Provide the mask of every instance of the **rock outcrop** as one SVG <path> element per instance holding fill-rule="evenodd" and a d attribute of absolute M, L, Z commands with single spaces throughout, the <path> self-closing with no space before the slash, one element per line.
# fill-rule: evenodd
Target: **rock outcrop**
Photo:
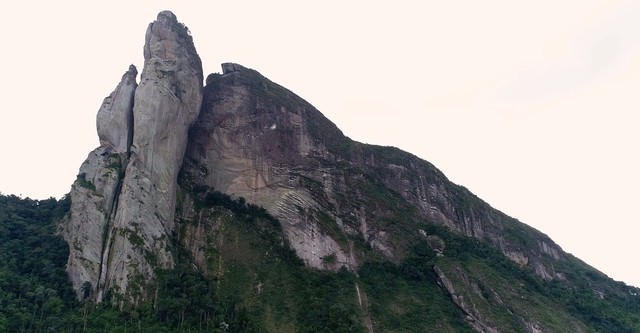
<path fill-rule="evenodd" d="M 156 22 L 150 24 L 146 34 L 146 41 L 144 49 L 145 64 L 141 77 L 140 85 L 136 91 L 134 113 L 134 133 L 132 151 L 140 160 L 143 166 L 151 172 L 150 178 L 160 191 L 167 194 L 168 199 L 173 199 L 177 174 L 182 164 L 189 128 L 197 118 L 202 100 L 202 86 L 203 78 L 201 61 L 186 28 L 178 22 L 172 12 L 161 12 Z"/>
<path fill-rule="evenodd" d="M 112 146 L 101 146 L 90 153 L 86 160 L 82 165 L 77 179 L 72 186 L 70 196 L 72 204 L 70 211 L 61 225 L 61 233 L 69 245 L 70 251 L 67 266 L 69 277 L 75 289 L 82 295 L 95 295 L 102 266 L 105 239 L 107 228 L 114 215 L 116 203 L 122 178 L 122 165 L 126 160 L 126 154 L 116 151 Z"/>
<path fill-rule="evenodd" d="M 264 207 L 281 221 L 284 231 L 297 254 L 310 266 L 323 269 L 356 268 L 364 249 L 354 248 L 352 241 L 360 239 L 392 261 L 400 260 L 407 241 L 420 235 L 418 226 L 426 221 L 446 226 L 460 233 L 491 243 L 509 257 L 524 265 L 532 265 L 544 278 L 554 277 L 553 268 L 545 262 L 548 258 L 561 260 L 561 250 L 546 236 L 495 210 L 462 187 L 450 183 L 444 175 L 431 164 L 399 149 L 362 144 L 351 140 L 311 105 L 290 91 L 270 81 L 255 71 L 234 63 L 224 63 L 222 67 L 223 74 L 209 74 L 204 91 L 202 111 L 190 134 L 184 170 L 194 175 L 199 184 L 227 193 Z M 536 239 L 529 245 L 517 234 L 526 234 Z"/>
<path fill-rule="evenodd" d="M 161 12 L 147 30 L 144 50 L 145 62 L 139 86 L 134 82 L 137 72 L 133 65 L 124 75 L 121 82 L 112 94 L 104 100 L 97 117 L 97 127 L 101 146 L 91 153 L 83 165 L 71 191 L 72 204 L 70 213 L 61 225 L 62 233 L 71 248 L 67 269 L 74 286 L 84 296 L 91 294 L 100 303 L 108 290 L 125 295 L 134 302 L 146 297 L 144 288 L 148 281 L 154 279 L 154 268 L 168 268 L 174 264 L 168 246 L 173 226 L 177 179 L 187 142 L 188 131 L 198 115 L 202 98 L 202 71 L 201 62 L 187 30 L 171 12 Z"/>
<path fill-rule="evenodd" d="M 128 152 L 132 142 L 133 136 L 133 116 L 134 96 L 138 85 L 136 81 L 136 77 L 138 73 L 135 66 L 131 65 L 128 70 L 123 76 L 120 83 L 116 88 L 109 96 L 105 98 L 97 114 L 97 130 L 101 146 L 109 146 L 119 152 Z"/>
<path fill-rule="evenodd" d="M 395 331 L 402 322 L 405 331 L 455 331 L 465 325 L 479 332 L 587 332 L 587 320 L 599 331 L 630 331 L 633 316 L 604 322 L 592 315 L 604 308 L 606 298 L 618 309 L 635 302 L 639 291 L 613 281 L 560 249 L 549 237 L 496 210 L 463 187 L 450 182 L 434 165 L 400 149 L 364 144 L 349 139 L 311 104 L 251 69 L 232 63 L 222 64 L 222 73 L 209 74 L 204 88 L 202 66 L 189 32 L 171 12 L 161 12 L 147 30 L 144 49 L 144 68 L 137 84 L 137 69 L 132 65 L 97 112 L 97 129 L 100 145 L 84 161 L 70 193 L 71 207 L 59 228 L 70 248 L 67 271 L 80 300 L 152 306 L 154 316 L 165 313 L 160 325 L 172 322 L 183 328 L 196 323 L 239 331 L 247 327 L 268 327 L 270 331 L 303 330 L 324 331 L 315 321 L 328 317 L 336 329 L 353 327 L 358 317 L 367 331 Z M 291 250 L 308 266 L 320 270 L 351 270 L 333 274 L 306 268 Z M 156 275 L 158 269 L 175 269 Z M 593 302 L 597 307 L 576 306 Z"/>
<path fill-rule="evenodd" d="M 255 71 L 236 64 L 227 63 L 222 65 L 224 75 L 213 74 L 208 77 L 201 114 L 191 132 L 185 169 L 199 178 L 199 183 L 223 192 L 244 197 L 250 202 L 260 205 L 279 218 L 291 245 L 302 259 L 311 267 L 337 269 L 344 266 L 352 269 L 357 265 L 347 240 L 338 234 L 329 235 L 327 226 L 336 224 L 335 216 L 327 214 L 326 202 L 315 196 L 323 193 L 315 193 L 305 186 L 306 181 L 317 184 L 319 189 L 323 188 L 322 175 L 333 176 L 331 169 L 314 168 L 314 161 L 319 163 L 329 155 L 323 142 L 313 140 L 309 133 L 312 119 L 323 121 L 324 117 L 312 106 L 289 91 L 267 80 Z M 335 125 L 331 124 L 336 135 L 343 136 Z"/>
<path fill-rule="evenodd" d="M 439 267 L 434 266 L 434 270 L 438 278 L 438 282 L 450 296 L 452 300 L 465 314 L 465 318 L 471 327 L 478 332 L 487 333 L 501 333 L 498 329 L 479 314 L 472 302 L 470 304 L 463 295 L 459 295 L 456 291 L 454 285 Z M 459 272 L 459 274 L 464 275 L 463 273 Z"/>
<path fill-rule="evenodd" d="M 63 225 L 63 233 L 71 246 L 68 270 L 77 291 L 88 283 L 99 302 L 108 289 L 133 296 L 144 297 L 144 280 L 153 279 L 153 269 L 173 267 L 173 256 L 167 248 L 178 221 L 195 217 L 174 213 L 185 208 L 177 204 L 177 178 L 181 169 L 198 188 L 214 189 L 262 206 L 279 219 L 290 245 L 309 267 L 337 270 L 343 267 L 354 270 L 370 256 L 381 256 L 398 263 L 412 241 L 423 238 L 421 226 L 428 223 L 444 225 L 457 232 L 490 243 L 522 266 L 530 266 L 546 280 L 558 277 L 548 260 L 563 260 L 563 252 L 546 236 L 493 209 L 462 187 L 452 184 L 431 164 L 399 149 L 362 144 L 351 140 L 311 105 L 290 91 L 270 81 L 255 71 L 233 63 L 222 64 L 222 74 L 210 74 L 203 89 L 202 65 L 188 31 L 171 12 L 161 12 L 147 30 L 144 51 L 145 62 L 138 86 L 135 81 L 136 69 L 132 66 L 113 93 L 105 99 L 96 119 L 101 146 L 92 153 L 82 167 L 71 194 L 73 202 L 71 212 Z M 182 189 L 181 203 L 193 201 L 188 189 Z"/>

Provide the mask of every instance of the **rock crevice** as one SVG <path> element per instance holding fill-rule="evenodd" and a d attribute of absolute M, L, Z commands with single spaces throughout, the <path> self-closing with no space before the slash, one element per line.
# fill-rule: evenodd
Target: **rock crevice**
<path fill-rule="evenodd" d="M 61 225 L 61 231 L 71 248 L 67 270 L 75 288 L 79 292 L 90 284 L 92 297 L 99 303 L 109 289 L 127 296 L 129 300 L 136 301 L 145 297 L 144 284 L 136 282 L 153 280 L 155 267 L 168 268 L 173 266 L 173 259 L 167 247 L 173 226 L 177 180 L 187 142 L 188 131 L 198 115 L 202 98 L 202 66 L 187 28 L 170 12 L 161 12 L 147 30 L 144 50 L 145 62 L 139 85 L 136 81 L 137 69 L 132 64 L 116 88 L 104 101 L 97 114 L 97 130 L 101 146 L 91 153 L 81 168 L 78 180 L 74 183 L 71 193 L 72 203 L 70 212 Z"/>

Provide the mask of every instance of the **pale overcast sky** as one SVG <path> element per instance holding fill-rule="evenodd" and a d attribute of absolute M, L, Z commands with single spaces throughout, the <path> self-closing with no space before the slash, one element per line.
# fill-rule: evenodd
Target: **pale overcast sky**
<path fill-rule="evenodd" d="M 0 192 L 34 198 L 60 197 L 67 192 L 87 154 L 98 145 L 94 118 L 103 98 L 113 90 L 131 62 L 142 69 L 142 49 L 146 27 L 162 9 L 170 9 L 190 28 L 206 74 L 220 71 L 219 63 L 233 61 L 254 69 L 305 98 L 339 126 L 345 134 L 358 141 L 399 147 L 432 162 L 454 182 L 465 186 L 494 207 L 548 234 L 565 249 L 616 279 L 640 287 L 640 272 L 635 255 L 640 252 L 640 220 L 637 210 L 640 200 L 640 158 L 637 146 L 640 141 L 640 1 L 589 0 L 539 1 L 328 1 L 316 2 L 292 1 L 180 1 L 99 1 L 11 1 L 0 5 L 4 18 L 0 21 L 2 77 L 0 85 L 1 116 L 0 121 Z"/>

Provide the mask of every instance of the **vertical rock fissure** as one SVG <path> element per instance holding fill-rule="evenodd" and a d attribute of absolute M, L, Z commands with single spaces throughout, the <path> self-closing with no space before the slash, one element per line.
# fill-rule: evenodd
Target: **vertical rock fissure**
<path fill-rule="evenodd" d="M 61 228 L 66 241 L 71 245 L 67 270 L 80 299 L 87 299 L 86 284 L 91 283 L 94 300 L 104 302 L 110 289 L 130 300 L 146 298 L 146 281 L 154 280 L 156 267 L 171 268 L 175 264 L 168 246 L 173 225 L 178 172 L 182 164 L 187 143 L 189 129 L 197 119 L 202 101 L 202 66 L 188 31 L 170 11 L 158 13 L 157 19 L 147 29 L 144 52 L 145 64 L 140 77 L 140 84 L 136 83 L 137 69 L 132 64 L 116 88 L 103 102 L 95 120 L 101 146 L 92 152 L 81 168 L 84 178 L 76 184 L 71 194 L 73 198 L 71 212 Z"/>
<path fill-rule="evenodd" d="M 116 219 L 115 219 L 118 209 L 118 203 L 124 180 L 127 166 L 129 162 L 130 147 L 127 147 L 127 156 L 125 159 L 124 164 L 119 173 L 115 194 L 113 198 L 113 202 L 110 203 L 111 209 L 108 215 L 104 240 L 102 246 L 102 254 L 101 258 L 98 282 L 96 288 L 96 302 L 100 303 L 103 299 L 104 293 L 107 289 L 107 277 L 109 269 L 109 262 L 111 254 L 111 248 L 113 243 L 115 231 L 114 224 Z"/>
<path fill-rule="evenodd" d="M 134 130 L 134 119 L 133 112 L 135 101 L 135 92 L 137 89 L 137 84 L 135 84 L 135 79 L 137 72 L 135 66 L 131 65 L 128 72 L 123 77 L 123 83 L 127 79 L 133 82 L 132 88 L 127 91 L 127 98 L 120 102 L 123 108 L 119 113 L 124 115 L 124 128 L 120 127 L 119 130 L 121 136 L 123 130 L 126 137 L 125 146 L 119 145 L 118 149 L 123 152 L 119 154 L 119 164 L 116 187 L 111 201 L 105 206 L 111 208 L 107 216 L 99 265 L 98 280 L 96 287 L 96 301 L 101 302 L 108 287 L 107 282 L 107 278 L 109 271 L 109 265 L 111 254 L 111 249 L 113 244 L 115 232 L 114 226 L 118 209 L 118 205 L 127 167 L 130 159 Z"/>
<path fill-rule="evenodd" d="M 122 179 L 124 179 L 124 170 L 126 170 L 126 167 L 131 156 L 131 148 L 133 143 L 134 125 L 134 118 L 133 111 L 135 102 L 133 98 L 129 106 L 129 111 L 127 114 L 127 121 L 130 125 L 127 131 L 126 157 L 125 164 L 122 170 L 123 170 L 122 175 Z M 135 95 L 135 89 L 134 92 Z"/>

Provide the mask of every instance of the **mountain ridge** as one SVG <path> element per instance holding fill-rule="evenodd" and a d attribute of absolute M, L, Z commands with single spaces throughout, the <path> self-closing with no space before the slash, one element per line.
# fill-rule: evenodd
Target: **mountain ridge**
<path fill-rule="evenodd" d="M 627 287 L 608 281 L 602 274 L 566 253 L 546 235 L 489 206 L 465 188 L 452 183 L 432 164 L 397 148 L 363 144 L 347 138 L 335 125 L 308 102 L 253 70 L 234 63 L 222 64 L 222 74 L 209 75 L 204 88 L 200 59 L 189 33 L 171 12 L 161 12 L 155 22 L 149 25 L 145 39 L 145 66 L 138 86 L 132 66 L 113 93 L 105 99 L 96 119 L 101 145 L 86 158 L 70 194 L 70 210 L 58 229 L 70 247 L 67 271 L 79 300 L 114 304 L 120 308 L 143 307 L 159 301 L 158 292 L 173 274 L 186 274 L 216 285 L 206 294 L 227 295 L 223 284 L 247 298 L 233 301 L 256 312 L 251 317 L 256 325 L 275 325 L 269 314 L 279 305 L 294 306 L 272 295 L 277 284 L 272 280 L 287 276 L 299 286 L 298 273 L 312 279 L 337 279 L 341 285 L 335 311 L 349 318 L 348 326 L 356 331 L 393 331 L 394 321 L 408 319 L 414 316 L 396 314 L 391 320 L 385 312 L 399 307 L 408 313 L 431 313 L 423 308 L 428 297 L 435 297 L 443 307 L 435 310 L 450 313 L 446 323 L 436 322 L 420 323 L 420 327 L 433 329 L 432 325 L 448 325 L 448 332 L 461 320 L 477 332 L 526 331 L 526 332 L 597 331 L 598 322 L 583 313 L 603 311 L 598 307 L 611 297 L 614 304 L 634 304 Z M 607 313 L 619 327 L 637 327 L 631 314 Z M 387 298 L 392 292 L 375 284 L 381 275 L 393 282 L 403 299 Z M 590 292 L 600 298 L 596 311 L 581 303 Z M 284 273 L 269 272 L 264 262 L 287 264 L 279 267 Z M 298 328 L 301 320 L 280 314 L 284 321 Z M 527 307 L 517 295 L 527 295 L 538 308 Z M 572 296 L 566 301 L 554 298 L 565 293 Z M 556 314 L 549 311 L 554 305 L 564 309 Z M 301 262 L 290 257 L 291 249 Z M 266 253 L 256 252 L 253 243 Z M 420 290 L 430 293 L 421 299 Z M 263 290 L 270 298 L 262 299 Z"/>
<path fill-rule="evenodd" d="M 503 250 L 507 256 L 526 265 L 529 259 L 516 249 L 511 249 L 507 241 L 482 229 L 491 228 L 491 224 L 484 226 L 475 218 L 472 205 L 486 211 L 486 204 L 462 187 L 450 186 L 447 177 L 431 164 L 396 148 L 361 144 L 346 137 L 334 124 L 324 117 L 312 106 L 289 91 L 276 85 L 269 91 L 265 88 L 268 80 L 254 71 L 234 64 L 238 70 L 210 78 L 206 87 L 201 118 L 192 130 L 191 148 L 186 149 L 190 160 L 206 160 L 206 146 L 213 147 L 210 154 L 223 157 L 214 163 L 210 185 L 227 193 L 245 197 L 265 207 L 283 221 L 289 219 L 283 214 L 277 214 L 275 206 L 283 202 L 270 202 L 280 190 L 274 189 L 281 184 L 276 173 L 289 172 L 288 177 L 297 177 L 296 172 L 260 170 L 272 165 L 255 166 L 254 159 L 269 163 L 305 169 L 304 165 L 327 164 L 326 172 L 322 175 L 306 174 L 306 179 L 322 183 L 337 165 L 347 170 L 358 169 L 379 180 L 414 205 L 421 217 L 446 225 L 469 236 L 488 239 Z M 255 97 L 256 107 L 232 105 L 209 106 L 208 99 L 215 99 L 219 105 L 224 98 L 222 90 L 238 90 L 237 86 L 247 87 Z M 544 254 L 559 259 L 562 252 L 557 245 L 545 235 L 539 234 L 540 239 L 538 256 Z M 224 164 L 233 154 L 250 155 L 239 157 L 247 167 L 241 172 L 229 172 L 224 168 L 231 168 L 230 164 Z M 533 264 L 538 273 L 545 278 L 552 278 L 554 273 L 539 261 Z M 492 223 L 509 217 L 489 207 Z M 260 98 L 271 96 L 271 110 L 260 109 Z M 469 206 L 457 211 L 448 203 L 453 200 L 464 201 Z M 275 148 L 265 146 L 272 140 L 279 144 L 287 143 L 286 151 L 279 151 Z M 312 197 L 314 189 L 307 188 L 301 197 Z M 334 218 L 347 219 L 345 213 L 334 212 Z M 216 114 L 214 110 L 207 114 L 207 108 L 217 108 L 225 113 Z M 226 129 L 226 121 L 232 125 L 239 123 L 238 128 Z M 217 147 L 235 145 L 235 151 Z M 226 81 L 231 82 L 229 88 L 219 88 Z M 197 132 L 204 133 L 205 139 L 199 140 Z M 217 140 L 223 144 L 218 145 L 204 140 Z M 207 96 L 207 91 L 216 91 L 216 96 Z M 333 178 L 331 187 L 341 182 Z M 330 202 L 324 202 L 319 204 L 329 208 Z M 265 179 L 270 179 L 271 183 L 268 187 Z M 214 77 L 222 81 L 214 83 Z M 283 185 L 283 191 L 287 191 L 287 185 Z M 452 190 L 444 190 L 445 185 Z M 214 89 L 208 89 L 210 83 Z M 262 180 L 256 183 L 256 177 Z M 352 211 L 348 214 L 358 215 Z M 243 147 L 259 147 L 255 149 Z"/>

